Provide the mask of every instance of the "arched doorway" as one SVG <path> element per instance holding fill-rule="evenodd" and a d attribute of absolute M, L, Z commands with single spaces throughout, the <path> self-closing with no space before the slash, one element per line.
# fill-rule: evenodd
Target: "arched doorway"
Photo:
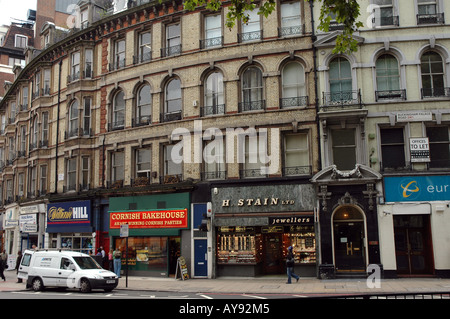
<path fill-rule="evenodd" d="M 336 209 L 332 217 L 333 229 L 334 253 L 334 258 L 335 268 L 337 272 L 366 272 L 366 255 L 365 232 L 365 220 L 363 212 L 355 206 L 351 205 L 342 205 Z"/>

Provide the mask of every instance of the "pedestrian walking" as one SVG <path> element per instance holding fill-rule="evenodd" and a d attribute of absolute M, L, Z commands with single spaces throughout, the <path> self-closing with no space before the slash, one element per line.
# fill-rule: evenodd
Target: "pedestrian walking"
<path fill-rule="evenodd" d="M 108 253 L 108 262 L 109 270 L 113 271 L 114 270 L 113 261 L 113 254 L 111 246 L 110 249 Z"/>
<path fill-rule="evenodd" d="M 121 268 L 121 247 L 115 249 L 113 253 L 114 263 L 114 271 L 119 278 L 122 276 L 120 276 Z"/>
<path fill-rule="evenodd" d="M 294 265 L 295 263 L 293 251 L 293 247 L 289 245 L 288 250 L 288 254 L 286 259 L 287 275 L 288 277 L 287 284 L 291 284 L 291 277 L 294 277 L 298 283 L 299 277 L 299 276 L 294 273 Z"/>
<path fill-rule="evenodd" d="M 18 272 L 20 264 L 22 257 L 22 252 L 20 251 L 18 251 L 18 253 L 16 261 L 16 265 L 15 270 L 16 268 L 16 274 L 18 274 Z M 23 282 L 21 278 L 17 278 L 17 283 L 21 283 Z"/>
<path fill-rule="evenodd" d="M 4 249 L 1 255 L 0 264 L 0 277 L 4 280 L 2 281 L 6 281 L 6 279 L 4 275 L 4 268 L 5 270 L 7 263 L 6 265 L 7 256 L 6 252 Z"/>

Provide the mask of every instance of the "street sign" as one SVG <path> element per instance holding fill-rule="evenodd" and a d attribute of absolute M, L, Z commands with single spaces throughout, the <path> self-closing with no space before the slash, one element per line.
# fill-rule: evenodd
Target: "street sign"
<path fill-rule="evenodd" d="M 120 236 L 121 238 L 128 237 L 129 237 L 129 226 L 128 224 L 124 224 L 120 226 Z"/>

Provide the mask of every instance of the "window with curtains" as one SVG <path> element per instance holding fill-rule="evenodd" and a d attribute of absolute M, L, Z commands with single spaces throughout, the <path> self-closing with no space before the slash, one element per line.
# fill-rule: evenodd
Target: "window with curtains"
<path fill-rule="evenodd" d="M 77 180 L 77 158 L 75 157 L 73 158 L 67 159 L 66 166 L 67 164 L 67 181 L 66 190 L 70 191 L 72 190 L 76 190 Z"/>
<path fill-rule="evenodd" d="M 242 75 L 241 80 L 242 101 L 240 104 L 240 112 L 245 111 L 260 110 L 265 109 L 265 105 L 263 97 L 263 83 L 262 72 L 257 66 L 251 66 L 246 69 Z"/>
<path fill-rule="evenodd" d="M 71 137 L 78 136 L 79 120 L 79 104 L 78 100 L 74 100 L 71 104 L 69 111 L 69 122 L 68 135 L 66 135 L 70 138 Z"/>
<path fill-rule="evenodd" d="M 136 103 L 135 117 L 134 122 L 134 126 L 145 125 L 151 123 L 151 108 L 152 104 L 151 97 L 152 99 L 150 86 L 148 84 L 144 84 L 138 89 Z"/>
<path fill-rule="evenodd" d="M 152 56 L 151 45 L 151 32 L 149 31 L 145 31 L 147 32 L 143 32 L 138 35 L 138 63 L 146 62 L 151 60 Z"/>
<path fill-rule="evenodd" d="M 163 120 L 164 122 L 177 120 L 181 119 L 182 101 L 181 85 L 181 81 L 177 78 L 173 78 L 166 84 L 165 89 L 165 101 L 163 113 Z"/>
<path fill-rule="evenodd" d="M 218 140 L 206 141 L 204 143 L 204 169 L 202 173 L 202 180 L 226 179 L 226 165 L 225 156 L 224 141 L 219 139 Z"/>
<path fill-rule="evenodd" d="M 284 137 L 284 159 L 283 176 L 289 176 L 311 174 L 309 151 L 308 134 L 304 133 L 297 133 L 293 134 L 286 134 Z"/>
<path fill-rule="evenodd" d="M 238 35 L 239 42 L 246 42 L 258 40 L 262 39 L 262 32 L 261 27 L 260 16 L 258 13 L 258 9 L 254 9 L 253 11 L 245 11 L 244 14 L 249 16 L 247 23 L 241 22 L 241 29 L 242 33 Z"/>
<path fill-rule="evenodd" d="M 282 74 L 282 91 L 281 108 L 291 107 L 306 106 L 307 104 L 307 97 L 305 83 L 305 74 L 303 66 L 297 62 L 290 62 L 283 67 Z"/>
<path fill-rule="evenodd" d="M 146 178 L 150 178 L 151 172 L 151 156 L 152 158 L 151 148 L 147 147 L 148 148 L 144 148 L 136 149 L 135 155 L 136 159 L 136 178 L 144 177 Z"/>
<path fill-rule="evenodd" d="M 123 151 L 119 151 L 111 153 L 111 169 L 110 173 L 111 179 L 111 184 L 113 187 L 116 186 L 123 186 L 124 174 L 124 165 L 125 155 Z"/>
<path fill-rule="evenodd" d="M 281 5 L 281 23 L 279 32 L 279 36 L 289 36 L 298 35 L 303 33 L 301 17 L 301 11 L 300 0 L 295 2 L 283 3 Z"/>
<path fill-rule="evenodd" d="M 202 115 L 204 116 L 218 114 L 224 114 L 225 112 L 224 92 L 223 83 L 223 76 L 221 72 L 216 71 L 212 73 L 206 78 L 204 86 L 204 105 L 202 109 Z"/>
<path fill-rule="evenodd" d="M 323 92 L 323 103 L 324 107 L 331 107 L 338 106 L 340 107 L 358 105 L 361 107 L 361 96 L 359 91 L 353 90 L 352 73 L 351 63 L 344 57 L 339 56 L 332 59 L 329 64 L 328 79 L 329 83 L 329 92 Z"/>
<path fill-rule="evenodd" d="M 161 55 L 162 57 L 166 57 L 180 54 L 181 52 L 181 26 L 179 22 L 177 23 L 171 24 L 166 26 L 165 31 L 165 43 L 166 47 L 161 49 Z"/>
<path fill-rule="evenodd" d="M 211 15 L 205 16 L 204 21 L 204 39 L 202 42 L 202 48 L 208 48 L 220 46 L 222 45 L 222 19 L 220 13 L 215 15 Z"/>
<path fill-rule="evenodd" d="M 112 109 L 112 116 L 111 120 L 110 127 L 111 130 L 115 130 L 124 128 L 125 124 L 125 105 L 124 92 L 120 90 L 115 94 L 113 98 Z"/>
<path fill-rule="evenodd" d="M 406 91 L 401 89 L 400 84 L 400 72 L 398 60 L 394 56 L 390 54 L 384 54 L 377 58 L 376 65 L 376 81 L 377 89 L 375 93 L 376 99 L 377 101 L 381 100 L 392 99 L 406 99 Z"/>

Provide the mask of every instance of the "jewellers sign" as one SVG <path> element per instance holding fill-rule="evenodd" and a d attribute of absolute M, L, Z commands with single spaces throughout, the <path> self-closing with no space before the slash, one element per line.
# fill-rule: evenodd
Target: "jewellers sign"
<path fill-rule="evenodd" d="M 226 213 L 253 213 L 276 212 L 289 212 L 312 211 L 314 207 L 314 190 L 312 185 L 306 184 L 304 185 L 287 185 L 265 186 L 237 187 L 228 187 L 213 190 L 212 198 L 213 210 L 215 214 Z"/>
<path fill-rule="evenodd" d="M 314 216 L 294 216 L 292 217 L 269 217 L 269 225 L 302 225 L 313 224 L 314 222 Z"/>

